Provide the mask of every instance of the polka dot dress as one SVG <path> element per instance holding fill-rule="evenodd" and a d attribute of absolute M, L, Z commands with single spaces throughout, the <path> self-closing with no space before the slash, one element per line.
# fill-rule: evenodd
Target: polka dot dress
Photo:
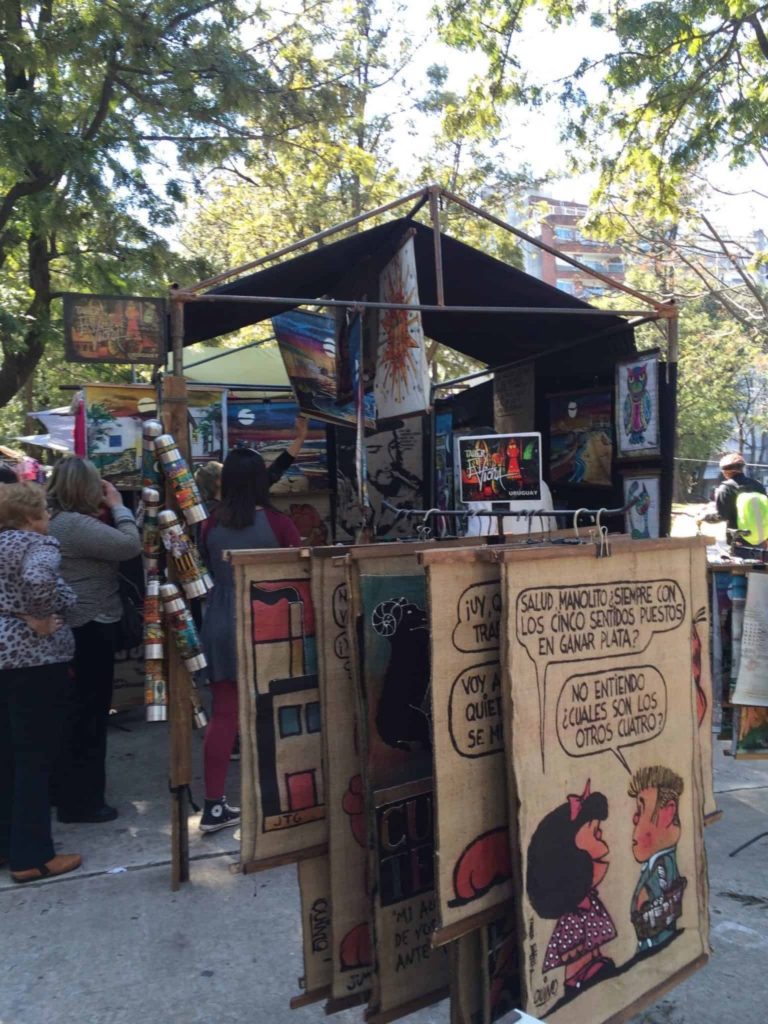
<path fill-rule="evenodd" d="M 575 910 L 560 917 L 548 944 L 543 966 L 544 972 L 557 968 L 570 959 L 567 954 L 578 947 L 580 956 L 593 949 L 609 942 L 616 937 L 616 929 L 606 909 L 599 898 L 596 890 L 592 890 L 581 904 Z"/>

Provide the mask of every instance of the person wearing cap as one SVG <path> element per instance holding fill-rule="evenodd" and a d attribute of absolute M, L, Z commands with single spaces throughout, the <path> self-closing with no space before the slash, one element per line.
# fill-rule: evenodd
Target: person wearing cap
<path fill-rule="evenodd" d="M 737 498 L 740 493 L 749 492 L 755 492 L 765 495 L 766 491 L 763 485 L 758 481 L 745 475 L 745 461 L 742 454 L 735 452 L 724 455 L 720 460 L 719 467 L 725 479 L 718 487 L 715 492 L 715 501 L 718 519 L 725 520 L 728 530 L 738 530 L 737 513 Z"/>

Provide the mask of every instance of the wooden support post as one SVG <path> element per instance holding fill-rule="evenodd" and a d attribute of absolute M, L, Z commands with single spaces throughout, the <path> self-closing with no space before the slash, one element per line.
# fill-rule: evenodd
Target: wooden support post
<path fill-rule="evenodd" d="M 168 641 L 168 711 L 170 742 L 169 780 L 172 798 L 171 809 L 171 888 L 176 892 L 182 883 L 189 880 L 188 790 L 192 776 L 192 723 L 190 678 L 170 635 Z M 183 304 L 171 294 L 171 337 L 173 349 L 173 375 L 163 379 L 162 416 L 165 432 L 172 434 L 182 455 L 189 461 L 190 455 L 188 432 L 187 392 L 183 369 Z M 166 484 L 166 506 L 173 507 L 174 499 L 172 486 Z M 173 580 L 172 568 L 168 576 Z"/>

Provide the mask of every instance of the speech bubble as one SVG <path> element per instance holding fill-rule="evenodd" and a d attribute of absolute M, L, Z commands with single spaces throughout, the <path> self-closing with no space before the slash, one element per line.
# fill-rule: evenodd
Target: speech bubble
<path fill-rule="evenodd" d="M 516 602 L 516 626 L 518 642 L 522 644 L 535 666 L 539 706 L 542 771 L 545 763 L 544 740 L 544 715 L 546 700 L 546 676 L 550 665 L 565 662 L 592 661 L 624 655 L 639 654 L 646 650 L 654 635 L 679 628 L 686 621 L 686 599 L 678 583 L 671 578 L 635 581 L 614 581 L 598 584 L 525 588 L 518 594 Z"/>
<path fill-rule="evenodd" d="M 463 670 L 456 678 L 451 688 L 448 707 L 449 731 L 453 747 L 461 757 L 477 758 L 504 750 L 500 667 L 498 661 L 472 665 Z"/>
<path fill-rule="evenodd" d="M 472 584 L 463 591 L 457 600 L 456 621 L 452 636 L 453 643 L 457 650 L 466 653 L 475 653 L 498 650 L 500 643 L 500 622 L 502 603 L 499 583 L 495 581 Z"/>
<path fill-rule="evenodd" d="M 611 750 L 630 774 L 630 768 L 622 752 L 626 748 L 651 741 L 662 733 L 667 720 L 667 690 L 665 680 L 655 666 L 644 665 L 616 667 L 570 676 L 562 686 L 557 702 L 556 723 L 558 739 L 563 750 L 571 757 L 582 757 Z"/>

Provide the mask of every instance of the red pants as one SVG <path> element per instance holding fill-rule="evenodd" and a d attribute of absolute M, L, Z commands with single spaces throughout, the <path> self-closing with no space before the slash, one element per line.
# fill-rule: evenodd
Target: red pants
<path fill-rule="evenodd" d="M 206 729 L 203 747 L 205 792 L 206 799 L 219 801 L 225 794 L 227 773 L 238 729 L 238 702 L 237 683 L 229 679 L 211 683 L 212 705 L 211 719 Z"/>

